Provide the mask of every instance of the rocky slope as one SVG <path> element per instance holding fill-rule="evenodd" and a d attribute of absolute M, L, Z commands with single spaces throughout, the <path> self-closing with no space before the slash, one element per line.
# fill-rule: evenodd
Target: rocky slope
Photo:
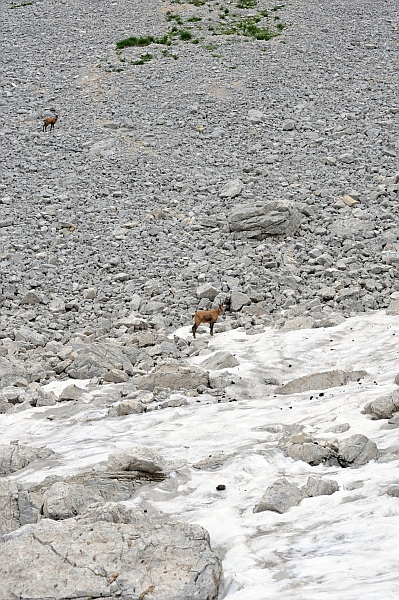
<path fill-rule="evenodd" d="M 286 332 L 335 326 L 361 313 L 384 309 L 395 317 L 399 309 L 398 123 L 397 78 L 395 73 L 397 6 L 390 0 L 378 6 L 372 0 L 273 3 L 268 0 L 139 2 L 124 0 L 88 2 L 39 0 L 10 4 L 4 8 L 0 129 L 3 167 L 0 194 L 0 412 L 15 418 L 20 411 L 46 412 L 46 419 L 78 419 L 85 403 L 101 418 L 113 419 L 176 407 L 238 400 L 226 387 L 240 384 L 235 355 L 225 351 L 202 360 L 209 343 L 208 335 L 193 339 L 177 329 L 182 324 L 190 332 L 192 312 L 224 302 L 226 310 L 215 327 L 219 333 L 242 327 L 248 335 L 260 334 L 268 325 Z M 29 447 L 19 453 L 7 447 L 2 494 L 4 533 L 23 525 L 39 528 L 41 516 L 46 516 L 42 490 L 35 500 L 11 478 L 32 461 L 37 449 Z M 138 485 L 154 486 L 154 478 L 138 476 L 126 483 L 126 473 L 115 484 L 122 494 L 105 493 L 103 479 L 86 493 L 87 503 L 65 488 L 59 501 L 63 518 L 71 519 L 89 506 L 89 499 L 120 502 L 136 491 Z M 301 384 L 268 372 L 265 393 L 295 394 L 312 374 L 305 372 Z M 397 404 L 389 389 L 382 400 L 378 396 L 365 410 L 374 417 L 395 418 Z M 211 574 L 197 593 L 214 597 L 220 576 L 219 562 L 210 549 L 205 552 Z M 318 389 L 334 388 L 337 376 L 350 381 L 354 374 L 330 366 L 314 386 Z M 137 598 L 152 593 L 144 578 L 140 588 L 127 581 L 119 596 Z M 280 446 L 290 456 L 303 456 L 303 450 L 283 435 Z M 339 462 L 354 452 L 334 445 L 323 451 Z M 58 115 L 54 130 L 42 131 L 43 118 Z M 67 381 L 61 395 L 45 385 L 58 380 Z M 311 455 L 318 442 L 311 436 L 300 442 Z M 41 449 L 35 460 L 47 461 L 47 449 Z M 76 525 L 69 523 L 61 535 L 69 536 Z M 84 595 L 105 594 L 89 586 Z M 250 384 L 237 389 L 247 395 Z M 72 480 L 61 485 L 86 485 Z M 61 482 L 50 480 L 46 489 Z"/>

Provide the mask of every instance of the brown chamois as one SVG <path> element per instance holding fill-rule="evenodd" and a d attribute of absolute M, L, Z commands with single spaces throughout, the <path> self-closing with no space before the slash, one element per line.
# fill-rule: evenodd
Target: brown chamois
<path fill-rule="evenodd" d="M 210 323 L 210 335 L 213 336 L 213 328 L 214 324 L 217 320 L 219 315 L 224 311 L 224 305 L 219 305 L 217 309 L 211 310 L 200 310 L 194 313 L 193 317 L 194 319 L 194 324 L 192 328 L 193 337 L 196 338 L 196 331 L 201 323 Z"/>
<path fill-rule="evenodd" d="M 57 121 L 58 117 L 58 115 L 53 116 L 55 117 L 49 117 L 44 119 L 43 130 L 44 131 L 46 131 L 48 126 L 50 125 L 50 131 L 54 129 L 54 126 Z"/>

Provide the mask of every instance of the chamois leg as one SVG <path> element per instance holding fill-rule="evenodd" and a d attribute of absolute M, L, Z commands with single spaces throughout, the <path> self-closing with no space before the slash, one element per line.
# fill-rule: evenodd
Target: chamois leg
<path fill-rule="evenodd" d="M 195 323 L 192 328 L 193 337 L 196 338 L 196 333 L 197 327 Z"/>
<path fill-rule="evenodd" d="M 211 321 L 210 326 L 210 335 L 213 336 L 213 330 L 214 322 Z"/>

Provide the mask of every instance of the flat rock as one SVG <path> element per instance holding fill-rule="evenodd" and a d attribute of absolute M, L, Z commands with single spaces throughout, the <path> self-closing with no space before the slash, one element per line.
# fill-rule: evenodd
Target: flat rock
<path fill-rule="evenodd" d="M 196 389 L 200 386 L 209 387 L 209 373 L 201 368 L 193 366 L 171 365 L 168 364 L 155 367 L 151 373 L 142 377 L 136 388 L 152 391 L 156 388 L 168 388 L 171 390 L 179 390 Z"/>
<path fill-rule="evenodd" d="M 59 521 L 45 519 L 36 524 L 23 526 L 16 534 L 11 533 L 6 536 L 5 543 L 0 545 L 0 575 L 3 598 L 50 598 L 54 600 L 64 600 L 68 598 L 98 598 L 102 597 L 143 598 L 148 592 L 156 600 L 175 599 L 216 600 L 221 576 L 220 561 L 211 549 L 207 532 L 201 526 L 178 523 L 118 523 L 103 521 L 82 524 L 74 519 Z"/>
<path fill-rule="evenodd" d="M 275 389 L 275 393 L 285 395 L 293 394 L 311 390 L 322 390 L 344 385 L 346 385 L 348 382 L 357 381 L 367 375 L 367 371 L 358 371 L 348 372 L 341 370 L 331 370 L 333 371 L 328 371 L 316 373 L 300 377 L 289 382 Z"/>

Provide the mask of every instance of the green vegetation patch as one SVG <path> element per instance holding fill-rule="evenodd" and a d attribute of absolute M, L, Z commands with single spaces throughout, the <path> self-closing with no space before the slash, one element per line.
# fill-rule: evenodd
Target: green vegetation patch
<path fill-rule="evenodd" d="M 140 59 L 131 63 L 133 65 L 142 65 L 151 60 L 153 57 L 151 54 L 147 53 L 145 54 L 140 56 Z"/>
<path fill-rule="evenodd" d="M 264 9 L 254 12 L 258 6 L 258 0 L 235 0 L 237 8 L 246 11 L 253 11 L 245 13 L 230 12 L 224 1 L 200 0 L 171 0 L 172 4 L 192 5 L 200 7 L 206 5 L 202 12 L 208 11 L 210 20 L 206 23 L 206 28 L 211 36 L 237 36 L 262 41 L 267 41 L 279 35 L 286 25 L 281 22 L 278 16 L 269 11 L 279 11 L 285 5 L 276 5 L 268 11 Z M 199 22 L 203 21 L 204 16 L 191 16 L 185 17 L 181 14 L 176 14 L 170 10 L 165 14 L 166 22 L 173 24 L 170 29 L 160 37 L 155 37 L 151 35 L 139 37 L 133 36 L 117 42 L 116 46 L 118 50 L 130 47 L 145 47 L 155 43 L 167 46 L 178 45 L 180 41 L 200 45 L 206 49 L 212 50 L 218 47 L 211 44 L 206 44 L 207 40 L 203 37 L 197 37 L 202 27 Z M 147 54 L 131 64 L 143 64 L 153 57 Z M 167 51 L 162 51 L 162 55 L 176 57 Z M 224 43 L 232 43 L 239 40 L 225 40 Z M 217 11 L 212 18 L 210 14 Z"/>

